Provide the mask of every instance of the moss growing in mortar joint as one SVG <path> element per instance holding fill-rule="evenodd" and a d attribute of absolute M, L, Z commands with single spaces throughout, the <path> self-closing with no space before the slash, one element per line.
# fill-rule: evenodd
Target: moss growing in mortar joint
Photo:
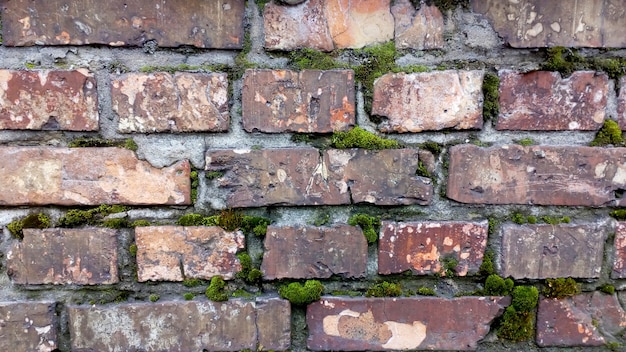
<path fill-rule="evenodd" d="M 546 279 L 544 287 L 542 294 L 547 298 L 555 298 L 559 299 L 576 295 L 581 292 L 580 285 L 574 279 L 570 278 L 556 278 L 552 279 Z"/>
<path fill-rule="evenodd" d="M 261 271 L 253 266 L 251 258 L 248 253 L 244 252 L 237 254 L 237 256 L 242 268 L 236 275 L 236 277 L 244 281 L 249 284 L 255 284 L 259 283 L 263 275 Z"/>
<path fill-rule="evenodd" d="M 205 292 L 206 295 L 209 300 L 219 302 L 228 300 L 228 296 L 224 290 L 226 284 L 221 276 L 216 276 L 211 279 L 210 283 Z"/>
<path fill-rule="evenodd" d="M 129 246 L 129 252 L 132 256 L 136 256 L 137 254 L 138 248 L 136 244 L 134 243 Z"/>
<path fill-rule="evenodd" d="M 138 219 L 140 220 L 136 220 L 130 224 L 130 227 L 140 227 L 151 226 L 151 225 L 150 221 L 143 219 Z"/>
<path fill-rule="evenodd" d="M 500 82 L 499 78 L 496 74 L 492 73 L 486 73 L 483 79 L 482 90 L 484 98 L 483 107 L 483 118 L 485 121 L 490 120 L 494 121 L 497 119 L 499 112 L 499 86 Z"/>
<path fill-rule="evenodd" d="M 311 69 L 322 70 L 342 69 L 349 68 L 349 65 L 335 60 L 334 56 L 338 52 L 326 53 L 309 48 L 305 48 L 289 52 L 290 66 L 297 70 Z"/>
<path fill-rule="evenodd" d="M 522 146 L 530 146 L 535 144 L 535 141 L 531 138 L 523 138 L 525 139 L 515 140 L 514 142 Z"/>
<path fill-rule="evenodd" d="M 398 297 L 402 295 L 402 289 L 400 284 L 384 281 L 384 282 L 376 284 L 367 289 L 366 297 Z"/>
<path fill-rule="evenodd" d="M 534 325 L 535 317 L 535 309 L 538 303 L 538 298 L 539 294 L 537 288 L 530 286 L 516 286 L 511 293 L 512 299 L 512 303 L 506 309 L 497 332 L 498 337 L 518 342 L 530 339 L 534 337 L 535 331 Z"/>
<path fill-rule="evenodd" d="M 458 260 L 454 257 L 451 256 L 447 257 L 443 257 L 441 260 L 442 264 L 442 274 L 446 276 L 447 277 L 451 277 L 455 276 L 456 272 L 456 267 L 458 264 Z"/>
<path fill-rule="evenodd" d="M 198 172 L 197 170 L 192 170 L 190 173 L 191 193 L 190 191 L 191 196 L 191 200 L 192 204 L 196 202 L 198 195 L 198 189 L 199 185 Z"/>
<path fill-rule="evenodd" d="M 488 250 L 486 251 L 485 251 L 481 265 L 480 265 L 478 274 L 483 277 L 487 277 L 495 273 L 495 266 L 493 262 L 494 262 L 495 252 L 492 250 Z"/>
<path fill-rule="evenodd" d="M 195 294 L 194 293 L 186 292 L 188 293 L 184 293 L 183 298 L 188 301 L 193 300 L 193 299 L 195 296 Z"/>
<path fill-rule="evenodd" d="M 609 284 L 604 284 L 598 289 L 602 292 L 606 294 L 611 295 L 615 293 L 615 288 L 613 285 Z"/>
<path fill-rule="evenodd" d="M 50 219 L 47 214 L 41 213 L 34 214 L 30 214 L 23 218 L 13 221 L 7 225 L 7 229 L 8 229 L 12 236 L 19 240 L 22 240 L 24 236 L 23 231 L 24 228 L 35 228 L 42 229 L 50 227 L 51 223 Z"/>
<path fill-rule="evenodd" d="M 626 209 L 617 209 L 610 212 L 609 215 L 619 221 L 625 221 L 626 219 Z"/>
<path fill-rule="evenodd" d="M 293 282 L 285 286 L 279 287 L 279 295 L 283 298 L 289 300 L 293 305 L 302 306 L 311 303 L 320 299 L 325 287 L 317 280 L 307 280 L 304 285 L 297 282 Z"/>
<path fill-rule="evenodd" d="M 484 288 L 480 294 L 488 296 L 506 296 L 511 294 L 514 286 L 514 281 L 510 278 L 504 279 L 496 274 L 489 275 L 485 281 Z"/>
<path fill-rule="evenodd" d="M 91 138 L 82 137 L 74 140 L 68 143 L 68 147 L 72 148 L 89 147 L 118 147 L 127 149 L 133 151 L 137 151 L 138 147 L 135 141 L 131 138 L 126 139 L 122 140 L 113 140 L 103 139 L 99 137 Z"/>
<path fill-rule="evenodd" d="M 371 150 L 388 149 L 394 149 L 401 148 L 399 141 L 386 139 L 380 137 L 357 126 L 349 131 L 343 133 L 342 131 L 333 133 L 331 146 L 338 149 L 359 148 Z"/>
<path fill-rule="evenodd" d="M 205 178 L 206 178 L 210 180 L 216 179 L 222 177 L 224 174 L 224 172 L 218 171 L 209 171 L 205 173 Z"/>
<path fill-rule="evenodd" d="M 617 122 L 616 121 L 607 119 L 605 120 L 602 128 L 598 131 L 594 140 L 590 144 L 590 146 L 610 146 L 610 145 L 618 147 L 619 146 L 624 146 L 624 140 L 622 136 L 622 132 Z"/>
<path fill-rule="evenodd" d="M 130 207 L 119 205 L 107 205 L 103 204 L 95 208 L 85 210 L 79 209 L 71 209 L 62 217 L 58 220 L 58 226 L 61 227 L 72 228 L 87 225 L 116 226 L 122 224 L 118 221 L 108 221 L 111 220 L 118 220 L 116 219 L 104 219 L 104 217 L 114 213 L 118 213 L 127 211 L 131 209 Z M 126 223 L 126 228 L 128 225 L 127 220 L 123 219 Z"/>
<path fill-rule="evenodd" d="M 361 228 L 368 243 L 375 243 L 378 239 L 378 233 L 380 229 L 381 223 L 380 218 L 375 216 L 371 216 L 363 213 L 358 213 L 351 216 L 348 220 L 348 224 L 352 226 L 358 226 Z"/>
<path fill-rule="evenodd" d="M 416 293 L 417 295 L 426 296 L 436 296 L 436 292 L 433 289 L 425 287 L 421 287 L 417 289 Z"/>
<path fill-rule="evenodd" d="M 157 302 L 160 298 L 161 297 L 157 294 L 151 294 L 149 297 L 150 302 Z"/>

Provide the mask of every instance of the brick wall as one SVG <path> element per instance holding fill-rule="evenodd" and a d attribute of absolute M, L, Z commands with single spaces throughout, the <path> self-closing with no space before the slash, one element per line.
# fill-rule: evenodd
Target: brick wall
<path fill-rule="evenodd" d="M 618 1 L 554 2 L 533 0 L 507 1 L 312 0 L 300 1 L 120 1 L 0 0 L 0 227 L 0 351 L 123 351 L 358 350 L 601 351 L 626 349 L 626 280 L 626 146 L 619 129 L 626 129 L 626 6 Z"/>

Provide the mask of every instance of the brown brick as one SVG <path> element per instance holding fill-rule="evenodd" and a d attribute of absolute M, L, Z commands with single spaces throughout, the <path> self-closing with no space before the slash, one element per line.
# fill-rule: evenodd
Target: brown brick
<path fill-rule="evenodd" d="M 330 34 L 337 49 L 346 48 L 359 48 L 370 45 L 383 43 L 393 39 L 394 31 L 394 21 L 390 11 L 390 0 L 381 0 L 377 1 L 363 0 L 326 0 L 325 9 L 325 16 L 329 26 Z"/>
<path fill-rule="evenodd" d="M 285 342 L 290 340 L 289 330 L 290 318 L 289 302 L 277 299 L 257 298 L 257 302 L 237 299 L 224 302 L 198 301 L 188 302 L 180 301 L 168 302 L 121 304 L 107 307 L 85 306 L 68 307 L 72 351 L 80 352 L 93 351 L 166 351 L 175 352 L 207 350 L 212 351 L 237 351 L 247 349 L 257 350 L 261 342 L 269 344 L 261 346 L 263 350 L 277 349 L 282 350 L 288 349 Z M 264 326 L 259 323 L 272 321 L 273 326 Z M 268 338 L 276 339 L 269 343 Z"/>
<path fill-rule="evenodd" d="M 16 243 L 7 254 L 7 273 L 15 284 L 70 284 L 85 285 L 112 284 L 118 282 L 117 257 L 117 230 L 99 228 L 73 229 L 23 229 L 24 237 L 23 241 Z"/>
<path fill-rule="evenodd" d="M 537 335 L 536 340 L 538 345 L 543 347 L 554 346 L 562 347 L 585 346 L 602 346 L 609 342 L 621 341 L 623 328 L 626 324 L 626 314 L 619 303 L 616 295 L 609 295 L 596 291 L 591 293 L 585 293 L 563 299 L 556 299 L 540 298 L 539 303 L 537 322 Z"/>
<path fill-rule="evenodd" d="M 48 204 L 71 205 L 130 204 L 144 205 L 155 204 L 190 204 L 190 166 L 188 161 L 181 161 L 167 168 L 156 169 L 144 161 L 140 161 L 132 151 L 118 148 L 62 148 L 40 147 L 0 147 L 0 189 L 11 189 L 13 192 L 0 192 L 0 205 L 41 205 Z"/>
<path fill-rule="evenodd" d="M 149 0 L 128 1 L 124 0 L 110 0 L 103 7 L 101 2 L 93 0 L 86 0 L 79 2 L 70 2 L 59 0 L 17 0 L 5 2 L 3 11 L 4 45 L 11 46 L 50 45 L 76 45 L 99 44 L 115 46 L 142 46 L 146 41 L 154 40 L 162 47 L 177 47 L 183 45 L 189 45 L 202 48 L 238 49 L 242 47 L 244 6 L 244 0 L 217 0 L 209 2 L 197 2 L 167 1 L 156 4 Z"/>
<path fill-rule="evenodd" d="M 483 256 L 487 242 L 488 226 L 486 221 L 478 223 L 466 222 L 433 222 L 409 222 L 405 223 L 383 222 L 379 241 L 378 258 L 378 272 L 383 275 L 403 272 L 410 269 L 414 274 L 426 275 L 435 273 L 445 275 L 444 260 L 453 259 L 459 263 L 453 268 L 455 275 L 464 276 L 478 272 Z"/>
<path fill-rule="evenodd" d="M 377 79 L 374 84 L 374 95 L 372 109 L 372 114 L 388 118 L 379 125 L 379 129 L 384 132 L 420 132 L 426 130 L 457 129 L 481 129 L 483 124 L 482 111 L 482 87 L 483 71 L 441 71 L 409 74 L 403 73 L 393 73 L 387 74 Z"/>
<path fill-rule="evenodd" d="M 502 234 L 501 267 L 503 277 L 512 277 L 516 279 L 540 279 L 562 277 L 585 278 L 598 278 L 600 274 L 603 258 L 604 243 L 607 235 L 607 229 L 603 226 L 595 224 L 589 224 L 571 225 L 567 224 L 553 225 L 521 225 L 505 224 L 501 230 Z"/>
<path fill-rule="evenodd" d="M 604 74 L 587 71 L 574 72 L 569 78 L 562 78 L 558 72 L 536 71 L 528 73 L 522 73 L 510 71 L 500 71 L 500 113 L 495 128 L 499 130 L 598 130 L 604 122 L 608 91 L 608 77 Z"/>
<path fill-rule="evenodd" d="M 397 49 L 405 49 L 409 48 L 418 50 L 439 49 L 444 47 L 444 42 L 443 38 L 444 26 L 443 16 L 440 10 L 434 5 L 429 6 L 425 4 L 421 4 L 419 10 L 415 9 L 410 0 L 396 0 L 390 9 L 395 21 L 395 44 Z"/>
<path fill-rule="evenodd" d="M 134 132 L 162 132 L 166 131 L 179 132 L 208 131 L 213 132 L 220 132 L 227 131 L 229 126 L 228 99 L 228 82 L 226 73 L 198 73 L 178 72 L 173 75 L 165 72 L 160 72 L 152 74 L 131 73 L 113 78 L 111 88 L 113 110 L 118 114 L 120 118 L 118 130 L 123 133 Z"/>
<path fill-rule="evenodd" d="M 419 298 L 341 298 L 323 297 L 320 301 L 310 304 L 307 308 L 306 320 L 309 331 L 308 348 L 314 350 L 332 350 L 345 351 L 368 350 L 432 350 L 476 350 L 477 344 L 489 331 L 491 322 L 502 313 L 504 306 L 511 300 L 507 298 L 495 297 L 466 297 L 451 299 L 429 297 Z M 473 319 L 466 319 L 470 311 Z"/>
<path fill-rule="evenodd" d="M 626 148 L 598 148 L 574 146 L 540 146 L 524 147 L 517 145 L 509 145 L 487 148 L 482 148 L 469 144 L 453 146 L 450 150 L 450 162 L 447 195 L 451 199 L 465 203 L 494 204 L 521 204 L 587 206 L 595 206 L 626 205 L 626 200 L 621 198 L 621 192 L 626 186 Z"/>
<path fill-rule="evenodd" d="M 98 130 L 99 114 L 96 81 L 92 74 L 85 69 L 70 71 L 24 71 L 0 70 L 0 129 L 92 131 Z"/>
<path fill-rule="evenodd" d="M 625 47 L 626 41 L 623 32 L 626 22 L 621 4 L 611 0 L 593 0 L 573 3 L 569 6 L 565 6 L 561 3 L 550 1 L 532 0 L 510 1 L 504 4 L 498 0 L 471 0 L 472 10 L 486 15 L 500 36 L 504 38 L 507 43 L 516 48 L 561 46 L 568 47 Z"/>
<path fill-rule="evenodd" d="M 216 181 L 218 188 L 226 190 L 226 207 L 254 207 L 279 204 L 286 205 L 334 205 L 356 203 L 370 203 L 380 205 L 392 205 L 429 204 L 432 198 L 432 185 L 429 179 L 415 175 L 418 165 L 418 150 L 402 149 L 373 151 L 358 149 L 326 150 L 320 158 L 318 149 L 310 148 L 286 148 L 282 149 L 247 150 L 207 150 L 206 170 L 224 172 L 224 176 Z"/>
<path fill-rule="evenodd" d="M 620 79 L 619 84 L 620 88 L 618 97 L 617 102 L 617 120 L 622 130 L 626 130 L 626 76 Z"/>
<path fill-rule="evenodd" d="M 186 278 L 192 278 L 209 279 L 215 276 L 221 276 L 225 279 L 231 279 L 241 268 L 236 252 L 245 247 L 245 238 L 241 231 L 229 232 L 217 227 L 147 226 L 135 228 L 135 233 L 137 248 L 138 281 L 182 281 Z"/>
<path fill-rule="evenodd" d="M 249 132 L 257 131 L 266 132 L 305 132 L 324 133 L 347 130 L 355 124 L 355 100 L 354 73 L 350 70 L 333 70 L 329 71 L 315 70 L 306 70 L 298 72 L 286 70 L 262 70 L 246 70 L 242 95 L 243 114 L 243 125 L 245 130 Z"/>
<path fill-rule="evenodd" d="M 611 275 L 612 278 L 626 278 L 626 222 L 617 222 L 615 232 L 615 237 L 614 241 L 615 251 L 613 267 Z"/>
<path fill-rule="evenodd" d="M 341 275 L 342 277 L 353 278 L 365 276 L 367 260 L 367 242 L 360 228 L 346 225 L 336 225 L 331 227 L 321 227 L 305 226 L 287 227 L 269 226 L 267 232 L 264 243 L 265 249 L 261 269 L 264 274 L 264 278 L 270 280 L 286 278 L 327 278 L 333 275 Z"/>
<path fill-rule="evenodd" d="M 50 352 L 57 349 L 57 335 L 55 317 L 55 304 L 51 302 L 0 302 L 0 350 L 5 351 L 33 351 Z"/>

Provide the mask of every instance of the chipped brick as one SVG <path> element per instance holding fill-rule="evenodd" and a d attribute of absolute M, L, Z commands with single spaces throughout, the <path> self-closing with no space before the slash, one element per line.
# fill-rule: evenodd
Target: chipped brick
<path fill-rule="evenodd" d="M 0 302 L 0 350 L 7 351 L 27 351 L 50 352 L 57 349 L 57 335 L 55 317 L 55 304 L 51 302 Z"/>
<path fill-rule="evenodd" d="M 614 248 L 614 261 L 611 276 L 613 278 L 626 278 L 626 222 L 617 222 L 615 231 Z"/>
<path fill-rule="evenodd" d="M 419 10 L 415 9 L 410 0 L 396 0 L 390 9 L 395 21 L 395 44 L 397 49 L 406 49 L 408 48 L 420 50 L 439 49 L 444 47 L 443 33 L 444 31 L 444 22 L 442 13 L 436 6 L 432 5 L 420 4 Z"/>

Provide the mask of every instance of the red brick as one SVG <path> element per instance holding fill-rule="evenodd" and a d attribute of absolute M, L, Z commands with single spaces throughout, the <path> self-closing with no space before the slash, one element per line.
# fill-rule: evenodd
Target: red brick
<path fill-rule="evenodd" d="M 16 243 L 7 254 L 7 273 L 15 284 L 72 284 L 85 285 L 112 284 L 118 282 L 117 257 L 117 234 L 116 230 L 100 228 L 74 229 L 62 229 L 57 228 L 44 230 L 32 229 L 23 229 L 24 237 L 23 241 Z"/>
<path fill-rule="evenodd" d="M 118 0 L 108 1 L 104 7 L 100 1 L 84 0 L 80 2 L 70 2 L 59 0 L 13 0 L 5 2 L 3 11 L 4 45 L 11 46 L 52 45 L 76 45 L 99 44 L 115 46 L 140 46 L 153 39 L 162 47 L 177 47 L 183 45 L 189 45 L 202 48 L 240 49 L 243 43 L 243 34 L 244 0 L 217 0 L 209 2 L 198 2 L 164 1 L 157 4 L 150 0 L 138 0 L 134 1 Z"/>
<path fill-rule="evenodd" d="M 498 0 L 471 0 L 472 10 L 487 16 L 500 36 L 504 38 L 507 43 L 516 48 L 565 46 L 563 47 L 622 47 L 626 46 L 626 40 L 622 34 L 626 23 L 620 4 L 610 0 L 593 0 L 581 2 L 576 2 L 570 6 L 563 6 L 558 2 L 535 0 L 510 1 L 505 4 Z"/>
<path fill-rule="evenodd" d="M 285 350 L 289 347 L 286 343 L 290 340 L 289 328 L 290 320 L 290 309 L 288 301 L 276 299 L 257 298 L 257 302 L 237 299 L 224 302 L 198 301 L 189 302 L 179 301 L 167 302 L 120 304 L 106 307 L 88 306 L 73 306 L 68 308 L 72 351 L 80 352 L 93 351 L 166 351 L 175 352 L 209 350 L 207 351 L 237 351 L 247 349 L 255 350 L 263 343 L 262 350 Z M 273 321 L 270 326 L 261 324 L 261 322 Z"/>
<path fill-rule="evenodd" d="M 626 314 L 619 303 L 616 295 L 609 295 L 596 291 L 592 293 L 585 293 L 564 299 L 546 298 L 540 298 L 537 319 L 537 334 L 536 341 L 539 346 L 545 347 L 602 346 L 609 342 L 621 341 L 623 328 L 626 324 Z"/>
<path fill-rule="evenodd" d="M 444 259 L 455 259 L 458 263 L 453 270 L 457 276 L 464 276 L 478 272 L 487 243 L 488 225 L 486 221 L 478 223 L 466 222 L 432 222 L 409 222 L 405 223 L 383 222 L 378 248 L 378 272 L 383 275 L 403 272 L 409 270 L 418 275 L 439 274 L 445 275 Z"/>
<path fill-rule="evenodd" d="M 547 131 L 562 130 L 598 130 L 604 122 L 608 91 L 608 77 L 604 74 L 587 71 L 574 72 L 569 78 L 562 78 L 558 72 L 536 71 L 528 73 L 522 73 L 510 71 L 500 71 L 500 113 L 495 128 L 499 130 L 543 130 Z"/>
<path fill-rule="evenodd" d="M 162 204 L 190 204 L 190 166 L 188 161 L 182 161 L 168 167 L 160 169 L 155 168 L 145 161 L 140 161 L 132 151 L 118 148 L 62 148 L 40 147 L 18 147 L 6 146 L 0 148 L 0 189 L 11 189 L 13 192 L 0 192 L 0 205 L 43 205 L 47 204 L 70 205 L 130 204 L 139 205 Z"/>
<path fill-rule="evenodd" d="M 73 71 L 24 71 L 0 70 L 0 129 L 55 130 L 82 131 L 98 131 L 99 113 L 96 82 L 93 74 L 85 69 L 81 69 Z"/>
<path fill-rule="evenodd" d="M 489 332 L 492 321 L 502 313 L 504 306 L 511 300 L 507 298 L 495 297 L 466 297 L 451 299 L 429 297 L 419 298 L 343 298 L 323 297 L 320 301 L 310 304 L 307 308 L 306 320 L 309 331 L 308 348 L 314 350 L 356 351 L 361 350 L 475 350 L 478 342 Z M 472 319 L 466 319 L 469 311 L 472 315 Z"/>
<path fill-rule="evenodd" d="M 196 73 L 180 72 L 173 74 L 160 72 L 152 74 L 131 73 L 113 78 L 111 86 L 112 102 L 113 109 L 120 117 L 118 130 L 123 133 L 134 132 L 162 132 L 166 131 L 179 132 L 208 131 L 213 132 L 223 132 L 228 130 L 229 124 L 228 101 L 228 86 L 227 75 L 223 73 Z"/>
<path fill-rule="evenodd" d="M 614 260 L 613 267 L 611 275 L 612 278 L 626 278 L 626 222 L 617 222 L 615 231 L 614 248 Z"/>
<path fill-rule="evenodd" d="M 55 314 L 55 304 L 50 302 L 0 302 L 0 350 L 5 351 L 32 351 L 51 352 L 57 348 L 57 334 Z"/>
<path fill-rule="evenodd" d="M 377 79 L 374 84 L 374 95 L 372 109 L 372 114 L 387 118 L 378 126 L 382 132 L 420 132 L 426 130 L 457 129 L 481 129 L 483 124 L 482 109 L 482 87 L 483 71 L 437 71 L 429 72 L 408 74 L 404 73 L 393 73 L 387 74 Z"/>
<path fill-rule="evenodd" d="M 622 77 L 619 82 L 620 89 L 619 94 L 617 101 L 617 120 L 622 130 L 626 130 L 626 77 Z"/>
<path fill-rule="evenodd" d="M 264 274 L 264 278 L 270 280 L 288 278 L 326 278 L 336 275 L 349 278 L 365 277 L 367 261 L 367 242 L 360 228 L 346 225 L 336 225 L 331 227 L 321 227 L 305 226 L 287 227 L 269 226 L 267 232 L 264 243 L 265 249 L 261 269 Z"/>
<path fill-rule="evenodd" d="M 390 9 L 395 21 L 395 44 L 397 49 L 405 49 L 409 48 L 418 50 L 439 49 L 444 47 L 443 33 L 444 31 L 444 22 L 442 13 L 436 6 L 432 5 L 420 4 L 419 10 L 415 9 L 410 0 L 396 0 Z"/>
<path fill-rule="evenodd" d="M 585 278 L 599 278 L 603 260 L 604 243 L 607 235 L 607 229 L 601 225 L 589 224 L 571 225 L 567 224 L 553 225 L 520 225 L 507 224 L 502 226 L 502 231 L 501 269 L 503 277 L 512 277 L 516 279 L 540 279 L 562 277 Z"/>
<path fill-rule="evenodd" d="M 621 198 L 621 191 L 626 188 L 626 148 L 598 148 L 575 146 L 540 146 L 524 147 L 517 145 L 509 145 L 487 148 L 482 148 L 469 144 L 453 146 L 450 150 L 450 163 L 447 192 L 447 196 L 454 200 L 465 203 L 494 204 L 519 204 L 589 206 L 615 206 L 626 205 L 626 200 Z"/>
<path fill-rule="evenodd" d="M 350 70 L 334 70 L 330 71 L 314 70 L 306 70 L 298 72 L 286 70 L 258 70 L 246 70 L 242 94 L 243 116 L 243 125 L 245 130 L 249 132 L 257 131 L 266 132 L 305 132 L 324 133 L 347 130 L 355 124 L 355 102 L 354 73 Z"/>
<path fill-rule="evenodd" d="M 363 0 L 326 0 L 325 7 L 325 16 L 329 27 L 329 31 L 335 45 L 335 49 L 348 48 L 360 48 L 365 46 L 383 43 L 393 39 L 394 31 L 394 20 L 390 10 L 390 0 L 381 0 L 377 1 Z"/>
<path fill-rule="evenodd" d="M 415 175 L 418 165 L 418 150 L 404 149 L 372 151 L 359 149 L 327 150 L 320 157 L 319 150 L 312 148 L 285 148 L 280 149 L 246 150 L 209 150 L 206 154 L 206 170 L 225 172 L 223 176 L 216 181 L 218 188 L 227 191 L 225 202 L 227 207 L 254 207 L 279 204 L 284 205 L 334 205 L 356 203 L 368 203 L 383 205 L 429 204 L 432 198 L 432 185 L 429 179 Z"/>
<path fill-rule="evenodd" d="M 210 279 L 215 276 L 221 276 L 225 279 L 231 279 L 242 268 L 236 256 L 237 251 L 245 247 L 245 238 L 241 231 L 229 232 L 219 227 L 148 226 L 135 228 L 135 233 L 137 248 L 138 281 L 182 281 L 186 278 Z"/>

